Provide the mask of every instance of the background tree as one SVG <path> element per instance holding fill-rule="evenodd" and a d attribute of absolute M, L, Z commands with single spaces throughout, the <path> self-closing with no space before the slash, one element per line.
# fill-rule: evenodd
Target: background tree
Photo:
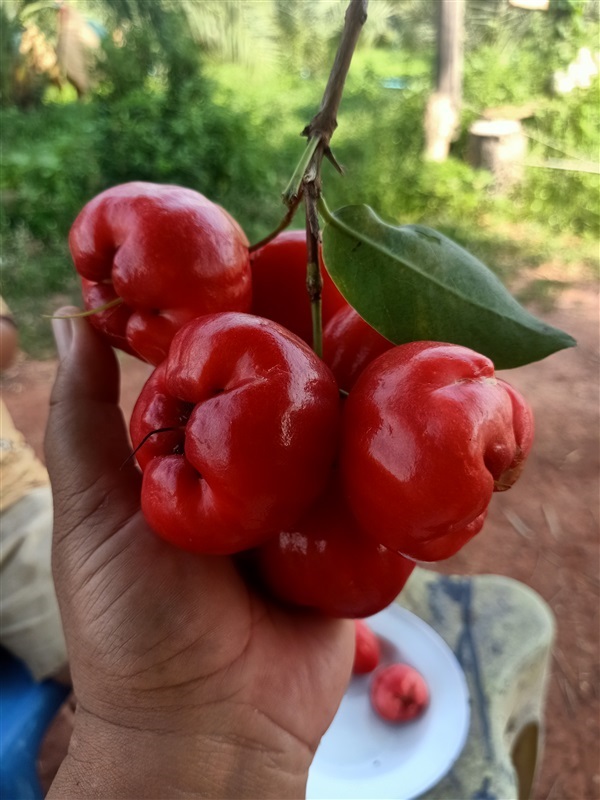
<path fill-rule="evenodd" d="M 428 101 L 425 118 L 426 158 L 435 161 L 443 161 L 447 158 L 451 143 L 458 135 L 462 96 L 463 67 L 464 53 L 464 32 L 465 0 L 438 0 L 437 9 L 437 43 L 435 89 Z"/>

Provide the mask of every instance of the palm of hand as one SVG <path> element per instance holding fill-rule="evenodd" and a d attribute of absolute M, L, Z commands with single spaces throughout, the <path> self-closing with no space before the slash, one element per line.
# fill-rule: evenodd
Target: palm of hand
<path fill-rule="evenodd" d="M 81 636 L 72 645 L 78 651 L 73 663 L 82 667 L 74 676 L 79 702 L 91 712 L 115 722 L 136 725 L 141 714 L 150 725 L 163 723 L 165 709 L 181 706 L 181 689 L 185 687 L 186 706 L 178 716 L 183 727 L 203 707 L 219 703 L 235 724 L 256 710 L 314 750 L 336 711 L 349 677 L 353 652 L 353 627 L 345 623 L 298 612 L 287 612 L 261 599 L 242 579 L 232 559 L 221 557 L 201 557 L 179 551 L 154 536 L 138 512 L 87 559 L 67 602 L 66 614 L 77 614 Z M 127 686 L 126 708 L 112 706 L 112 697 L 123 699 L 123 686 Z M 127 719 L 133 707 L 135 719 Z"/>

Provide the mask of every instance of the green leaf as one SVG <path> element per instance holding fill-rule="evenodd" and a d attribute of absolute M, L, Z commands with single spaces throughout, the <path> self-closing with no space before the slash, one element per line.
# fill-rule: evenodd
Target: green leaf
<path fill-rule="evenodd" d="M 347 206 L 331 214 L 322 203 L 321 210 L 327 223 L 323 231 L 323 253 L 328 272 L 346 299 L 370 325 L 396 344 L 420 340 L 441 341 L 464 345 L 489 357 L 498 369 L 512 368 L 544 358 L 552 353 L 577 344 L 570 335 L 537 319 L 518 303 L 494 274 L 481 262 L 457 244 L 433 229 L 418 225 L 395 227 L 385 223 L 367 206 Z"/>

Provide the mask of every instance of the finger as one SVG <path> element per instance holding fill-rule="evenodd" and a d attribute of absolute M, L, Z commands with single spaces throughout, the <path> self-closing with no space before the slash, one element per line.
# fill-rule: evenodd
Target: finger
<path fill-rule="evenodd" d="M 63 518 L 56 531 L 58 536 L 64 529 L 74 527 L 111 499 L 111 512 L 131 514 L 138 499 L 139 475 L 133 462 L 124 463 L 131 451 L 126 426 L 119 404 L 119 366 L 113 350 L 94 330 L 85 318 L 53 319 L 53 328 L 60 361 L 50 401 L 50 412 L 45 441 L 46 459 L 54 494 L 57 518 L 66 515 L 69 523 Z M 78 309 L 67 308 L 59 310 L 58 315 L 76 314 Z"/>

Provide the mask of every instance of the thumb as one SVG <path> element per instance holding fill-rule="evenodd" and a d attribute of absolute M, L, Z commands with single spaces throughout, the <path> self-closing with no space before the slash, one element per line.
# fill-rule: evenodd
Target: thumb
<path fill-rule="evenodd" d="M 112 349 L 91 326 L 84 317 L 53 319 L 53 329 L 60 361 L 50 401 L 50 413 L 45 439 L 46 460 L 54 495 L 57 539 L 100 510 L 111 519 L 103 520 L 118 525 L 119 517 L 130 516 L 139 506 L 139 474 L 132 460 L 123 466 L 131 452 L 126 426 L 119 404 L 119 365 Z M 93 526 L 99 535 L 108 535 L 113 524 Z M 79 313 L 77 308 L 63 308 L 56 314 L 63 317 Z"/>

